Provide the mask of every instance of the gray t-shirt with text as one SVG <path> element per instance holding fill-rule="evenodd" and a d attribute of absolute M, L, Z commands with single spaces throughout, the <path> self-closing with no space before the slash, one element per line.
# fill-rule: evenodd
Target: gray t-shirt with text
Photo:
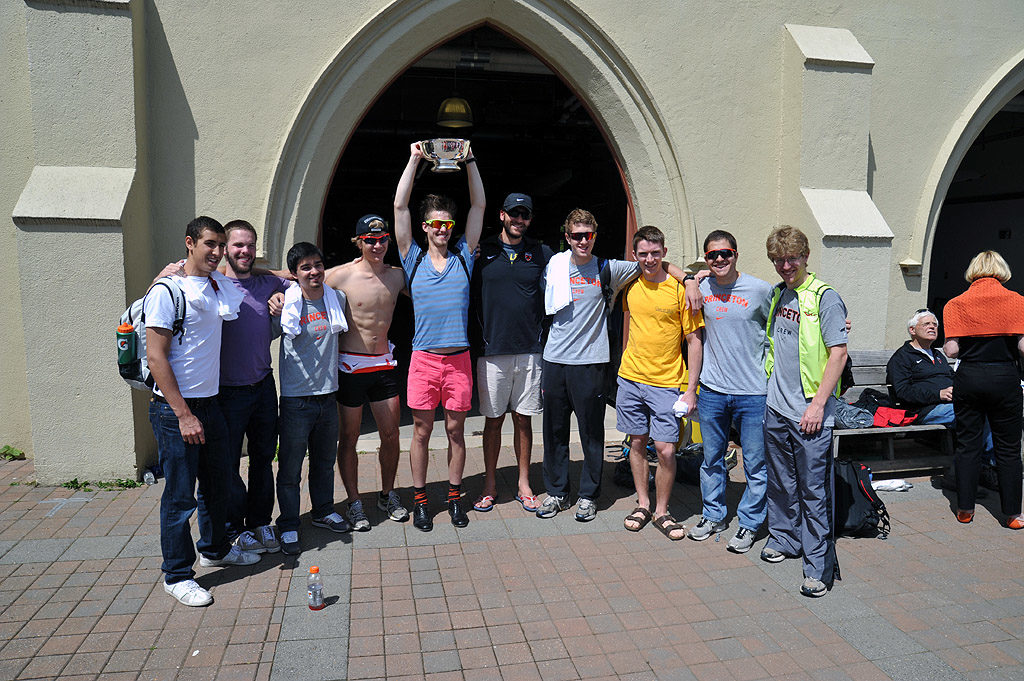
<path fill-rule="evenodd" d="M 601 292 L 598 265 L 599 259 L 595 257 L 580 268 L 570 262 L 569 269 L 572 302 L 554 315 L 543 354 L 543 360 L 568 365 L 585 365 L 607 363 L 610 359 L 608 338 L 606 305 Z M 640 270 L 638 263 L 618 260 L 607 260 L 604 265 L 610 269 L 610 285 L 613 293 L 617 293 L 624 285 L 639 274 Z"/>
<path fill-rule="evenodd" d="M 795 292 L 787 288 L 783 290 L 780 300 L 776 308 L 773 329 L 775 352 L 774 370 L 768 380 L 767 405 L 781 415 L 799 422 L 811 400 L 805 397 L 800 379 L 798 339 L 800 316 L 798 301 Z M 847 344 L 846 318 L 847 312 L 844 304 L 838 293 L 830 289 L 823 293 L 820 301 L 819 314 L 822 336 L 827 347 Z M 832 427 L 836 399 L 833 395 L 827 402 L 824 413 L 823 427 Z"/>
<path fill-rule="evenodd" d="M 302 309 L 300 317 L 301 333 L 294 338 L 281 337 L 279 359 L 279 370 L 282 396 L 293 397 L 327 394 L 338 390 L 338 334 L 331 333 L 326 303 L 322 298 L 316 300 L 302 300 Z M 341 291 L 335 291 L 339 298 L 341 308 L 345 309 L 346 297 Z M 275 333 L 280 333 L 280 317 L 274 317 Z M 326 296 L 332 291 L 325 291 Z"/>
<path fill-rule="evenodd" d="M 772 285 L 751 275 L 740 273 L 736 281 L 727 286 L 719 285 L 713 276 L 702 280 L 699 287 L 705 324 L 705 336 L 700 383 L 714 391 L 730 395 L 765 395 L 767 390 L 767 379 L 764 366 L 767 343 L 765 333 L 766 323 L 771 301 Z"/>

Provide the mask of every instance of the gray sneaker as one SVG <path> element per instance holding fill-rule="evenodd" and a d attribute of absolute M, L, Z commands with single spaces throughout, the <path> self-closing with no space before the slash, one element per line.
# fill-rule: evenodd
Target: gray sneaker
<path fill-rule="evenodd" d="M 584 498 L 579 498 L 576 509 L 575 515 L 575 519 L 580 522 L 588 522 L 596 518 L 597 513 L 596 509 L 596 505 L 593 500 Z"/>
<path fill-rule="evenodd" d="M 242 551 L 260 554 L 266 552 L 265 548 L 252 531 L 243 531 L 235 540 L 234 544 Z"/>
<path fill-rule="evenodd" d="M 269 525 L 265 525 L 257 528 L 253 533 L 262 545 L 266 553 L 274 553 L 280 551 L 280 544 L 275 534 L 273 527 Z"/>
<path fill-rule="evenodd" d="M 728 527 L 728 523 L 724 521 L 713 522 L 702 516 L 701 516 L 697 524 L 688 532 L 687 536 L 691 539 L 697 541 L 703 541 L 709 538 L 713 534 L 725 531 Z"/>
<path fill-rule="evenodd" d="M 814 598 L 823 596 L 827 593 L 828 589 L 822 581 L 806 576 L 800 590 L 803 595 Z"/>
<path fill-rule="evenodd" d="M 749 551 L 753 544 L 754 540 L 754 532 L 742 527 L 740 527 L 735 536 L 728 542 L 727 549 L 732 552 L 741 554 Z"/>
<path fill-rule="evenodd" d="M 561 511 L 567 510 L 571 507 L 566 498 L 552 495 L 548 495 L 537 510 L 536 515 L 541 518 L 550 518 L 555 516 Z"/>
<path fill-rule="evenodd" d="M 346 516 L 355 531 L 365 532 L 370 530 L 370 523 L 363 509 L 361 500 L 350 501 Z"/>
<path fill-rule="evenodd" d="M 409 512 L 402 504 L 399 495 L 393 490 L 386 495 L 382 493 L 378 495 L 377 504 L 378 509 L 387 513 L 389 518 L 393 521 L 398 522 L 403 522 L 409 518 Z"/>
<path fill-rule="evenodd" d="M 764 561 L 770 563 L 778 563 L 784 561 L 787 557 L 786 555 L 772 548 L 765 547 L 760 554 L 760 558 Z"/>
<path fill-rule="evenodd" d="M 214 567 L 240 565 L 252 565 L 260 560 L 259 554 L 242 550 L 236 545 L 232 545 L 228 553 L 223 557 L 219 559 L 209 558 L 204 555 L 200 556 L 200 565 L 204 567 Z"/>

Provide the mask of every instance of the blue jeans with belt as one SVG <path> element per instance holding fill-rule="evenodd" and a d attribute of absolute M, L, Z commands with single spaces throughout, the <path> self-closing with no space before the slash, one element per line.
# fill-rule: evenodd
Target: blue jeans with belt
<path fill-rule="evenodd" d="M 195 549 L 209 558 L 220 559 L 231 549 L 225 533 L 225 501 L 227 493 L 228 461 L 227 428 L 216 398 L 186 398 L 191 411 L 204 426 L 205 445 L 187 445 L 182 438 L 177 417 L 169 405 L 155 396 L 149 407 L 149 416 L 158 447 L 159 461 L 165 478 L 160 507 L 160 538 L 163 561 L 161 566 L 167 584 L 171 584 L 194 578 Z M 200 538 L 194 548 L 189 521 L 198 507 Z"/>
<path fill-rule="evenodd" d="M 280 532 L 299 530 L 300 525 L 299 516 L 301 471 L 307 448 L 310 458 L 308 478 L 313 518 L 322 518 L 334 512 L 334 465 L 336 458 L 338 430 L 338 412 L 335 399 L 335 392 L 326 394 L 297 397 L 282 396 L 280 400 L 280 428 L 278 457 L 277 494 L 280 513 L 277 523 Z"/>

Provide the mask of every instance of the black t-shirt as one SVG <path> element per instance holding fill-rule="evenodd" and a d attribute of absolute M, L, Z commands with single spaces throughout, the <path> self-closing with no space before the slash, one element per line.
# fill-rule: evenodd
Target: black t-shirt
<path fill-rule="evenodd" d="M 496 235 L 481 242 L 480 255 L 474 267 L 474 302 L 482 333 L 484 356 L 541 352 L 544 316 L 542 278 L 548 260 L 554 253 L 549 247 L 535 240 L 525 238 L 515 246 L 505 244 Z"/>

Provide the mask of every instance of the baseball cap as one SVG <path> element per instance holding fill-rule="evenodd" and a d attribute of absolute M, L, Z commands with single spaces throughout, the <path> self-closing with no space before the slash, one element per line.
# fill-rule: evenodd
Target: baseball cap
<path fill-rule="evenodd" d="M 510 193 L 505 199 L 503 205 L 503 210 L 506 212 L 516 207 L 522 207 L 528 209 L 532 214 L 533 210 L 533 205 L 531 197 L 525 194 L 519 193 Z"/>
<path fill-rule="evenodd" d="M 356 237 L 375 234 L 386 234 L 388 231 L 388 226 L 385 220 L 376 214 L 366 214 L 357 221 L 355 233 Z"/>

